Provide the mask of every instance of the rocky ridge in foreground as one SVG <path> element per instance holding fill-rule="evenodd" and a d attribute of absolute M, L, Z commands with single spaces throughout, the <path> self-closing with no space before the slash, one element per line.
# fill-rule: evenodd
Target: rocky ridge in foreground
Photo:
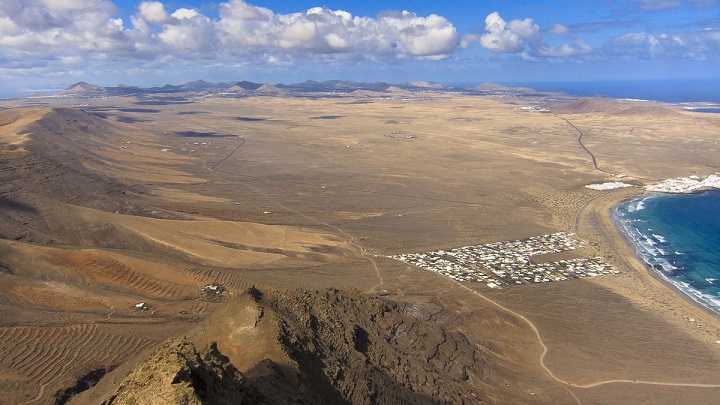
<path fill-rule="evenodd" d="M 242 304 L 234 307 L 234 311 L 255 314 L 254 321 L 238 326 L 234 333 L 243 335 L 241 344 L 230 336 L 217 335 L 204 337 L 218 340 L 199 353 L 190 338 L 170 340 L 126 377 L 117 390 L 104 404 L 136 403 L 151 404 L 166 402 L 195 404 L 256 403 L 287 404 L 293 403 L 322 404 L 409 404 L 480 403 L 488 396 L 479 389 L 491 375 L 490 364 L 482 349 L 470 342 L 465 335 L 455 331 L 447 331 L 437 324 L 422 320 L 409 305 L 366 295 L 359 292 L 333 289 L 319 291 L 295 290 L 286 292 L 270 291 L 264 294 L 254 289 L 249 292 L 254 298 L 240 297 Z M 284 353 L 285 358 L 265 358 L 241 373 L 218 349 L 234 353 L 235 360 L 240 363 L 245 353 L 269 340 Z M 217 316 L 207 323 L 222 322 Z M 196 338 L 199 347 L 205 338 Z M 224 318 L 229 313 L 220 311 Z"/>

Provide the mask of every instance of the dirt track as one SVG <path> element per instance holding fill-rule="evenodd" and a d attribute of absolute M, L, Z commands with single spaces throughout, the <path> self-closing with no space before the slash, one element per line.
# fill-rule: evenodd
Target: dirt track
<path fill-rule="evenodd" d="M 624 273 L 594 283 L 569 283 L 489 294 L 376 256 L 528 237 L 548 232 L 574 229 L 592 243 L 583 254 L 610 256 L 621 253 L 597 233 L 596 204 L 612 196 L 584 189 L 584 184 L 607 180 L 590 150 L 602 157 L 602 169 L 639 179 L 665 177 L 712 169 L 716 150 L 712 118 L 678 114 L 659 121 L 624 115 L 566 114 L 567 127 L 554 116 L 523 112 L 491 99 L 443 96 L 441 100 L 401 101 L 387 100 L 358 105 L 339 100 L 301 100 L 280 98 L 208 100 L 173 106 L 173 110 L 123 111 L 134 99 L 91 100 L 88 110 L 109 113 L 106 119 L 73 110 L 54 111 L 16 150 L 3 150 L 1 262 L 3 353 L 15 353 L 0 360 L 0 371 L 14 377 L 3 382 L 5 392 L 14 392 L 16 402 L 50 403 L 52 395 L 93 369 L 123 367 L 140 359 L 133 354 L 185 331 L 223 306 L 223 301 L 252 285 L 291 288 L 353 287 L 409 302 L 418 314 L 494 348 L 496 396 L 526 403 L 594 402 L 611 397 L 602 387 L 612 385 L 628 395 L 648 395 L 672 387 L 687 402 L 705 395 L 692 389 L 714 390 L 717 361 L 707 342 L 718 326 L 709 320 L 702 331 L 682 327 L 682 314 L 700 318 L 691 308 L 674 308 L 672 299 L 639 277 L 621 260 L 612 261 Z M 595 327 L 628 341 L 603 342 L 604 353 L 596 353 L 587 331 Z M 665 355 L 647 362 L 637 338 L 663 341 Z M 67 344 L 74 334 L 76 324 L 88 340 L 80 348 Z M 672 142 L 679 129 L 696 128 L 687 143 Z M 215 282 L 227 291 L 218 297 L 208 296 L 203 288 Z M 617 321 L 620 312 L 637 321 L 632 327 Z M 400 130 L 415 138 L 392 138 L 383 135 Z M 150 311 L 134 311 L 137 302 L 148 302 Z M 132 125 L 117 124 L 116 117 L 133 118 Z M 332 109 L 334 119 L 312 119 Z M 237 122 L 237 114 L 263 120 Z M 668 380 L 668 375 L 687 375 L 683 381 Z M 577 143 L 594 159 L 592 168 Z M 193 120 L 180 119 L 180 113 L 193 113 Z M 41 348 L 42 337 L 53 344 Z M 98 337 L 112 346 L 97 345 Z M 595 318 L 597 326 L 582 323 Z M 524 383 L 511 379 L 522 374 Z"/>

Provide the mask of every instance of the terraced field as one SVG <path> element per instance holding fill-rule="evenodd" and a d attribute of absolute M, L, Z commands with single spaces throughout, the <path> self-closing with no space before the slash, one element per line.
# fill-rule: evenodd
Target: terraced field
<path fill-rule="evenodd" d="M 68 386 L 73 385 L 75 380 L 93 370 L 102 370 L 109 371 L 125 360 L 153 346 L 157 342 L 139 336 L 112 334 L 105 331 L 103 326 L 94 324 L 78 324 L 69 326 L 51 327 L 31 327 L 27 326 L 13 327 L 0 327 L 0 368 L 4 377 L 0 381 L 1 392 L 24 392 L 24 395 L 16 395 L 15 400 L 20 401 L 24 398 L 26 403 L 52 403 L 49 399 L 57 392 Z M 34 392 L 27 387 L 37 387 L 38 391 Z"/>
<path fill-rule="evenodd" d="M 234 292 L 242 291 L 248 288 L 252 287 L 252 283 L 240 277 L 224 272 L 218 270 L 198 267 L 191 270 L 190 273 L 199 281 L 203 283 L 215 283 L 222 286 L 227 290 Z"/>
<path fill-rule="evenodd" d="M 83 269 L 82 274 L 89 282 L 96 282 L 106 288 L 140 294 L 146 297 L 168 300 L 184 300 L 196 298 L 199 292 L 195 286 L 185 285 L 175 282 L 159 280 L 142 273 L 131 266 L 112 257 L 92 253 L 79 255 L 62 255 L 62 257 L 54 257 L 53 261 L 61 262 L 66 266 Z"/>

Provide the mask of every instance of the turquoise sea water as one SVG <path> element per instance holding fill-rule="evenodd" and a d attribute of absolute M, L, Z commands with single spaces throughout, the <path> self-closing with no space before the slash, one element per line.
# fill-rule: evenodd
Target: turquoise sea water
<path fill-rule="evenodd" d="M 651 268 L 697 302 L 720 315 L 720 190 L 714 189 L 696 194 L 659 194 L 640 198 L 623 203 L 615 209 L 615 219 L 635 245 L 639 254 Z"/>

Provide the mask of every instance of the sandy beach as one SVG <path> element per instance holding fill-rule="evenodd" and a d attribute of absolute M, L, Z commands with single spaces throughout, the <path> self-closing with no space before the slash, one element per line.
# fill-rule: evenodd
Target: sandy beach
<path fill-rule="evenodd" d="M 597 280 L 617 291 L 622 291 L 625 297 L 632 300 L 645 307 L 654 309 L 661 313 L 665 319 L 697 336 L 710 345 L 718 346 L 717 342 L 720 338 L 720 317 L 714 312 L 698 303 L 665 279 L 643 261 L 634 244 L 619 227 L 614 217 L 614 211 L 616 207 L 626 201 L 650 194 L 634 191 L 627 195 L 609 196 L 588 207 L 589 216 L 595 215 L 600 218 L 600 227 L 596 228 L 606 240 L 609 247 L 619 253 L 616 259 L 625 264 L 631 271 L 635 277 L 619 278 L 611 280 Z M 688 319 L 695 319 L 694 323 Z"/>

